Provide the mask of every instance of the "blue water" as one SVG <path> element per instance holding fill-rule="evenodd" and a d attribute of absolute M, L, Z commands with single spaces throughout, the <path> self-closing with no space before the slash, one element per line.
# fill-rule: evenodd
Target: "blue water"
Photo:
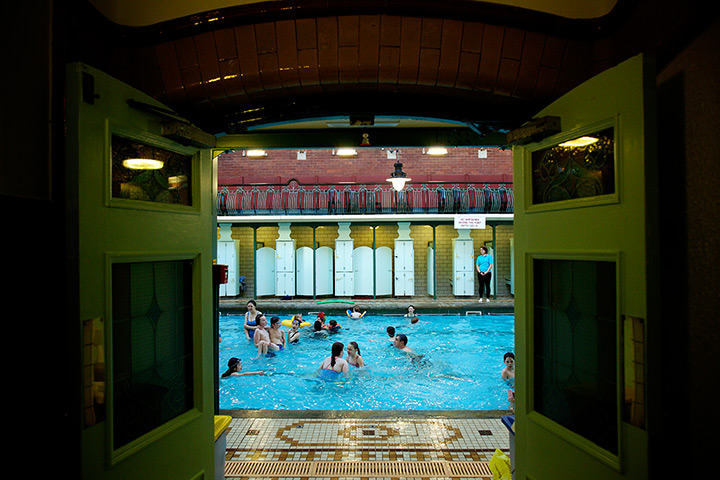
<path fill-rule="evenodd" d="M 326 317 L 326 323 L 333 318 L 343 326 L 337 334 L 313 334 L 311 327 L 302 327 L 300 341 L 273 356 L 256 359 L 257 351 L 253 344 L 245 338 L 242 327 L 243 316 L 221 315 L 219 373 L 225 372 L 230 357 L 241 357 L 244 372 L 264 370 L 268 375 L 220 378 L 220 409 L 312 410 L 489 410 L 509 408 L 507 397 L 508 386 L 500 377 L 505 352 L 514 351 L 514 317 L 489 315 L 477 316 L 458 316 L 420 315 L 418 323 L 412 324 L 402 316 L 369 316 L 356 320 L 346 317 Z M 343 381 L 329 381 L 318 375 L 319 364 L 330 355 L 331 346 L 336 340 L 346 345 L 351 341 L 357 341 L 366 366 L 360 369 L 352 367 L 350 379 Z M 390 324 L 408 337 L 408 345 L 416 355 L 410 355 L 391 346 L 385 330 Z M 304 314 L 304 320 L 315 320 Z"/>

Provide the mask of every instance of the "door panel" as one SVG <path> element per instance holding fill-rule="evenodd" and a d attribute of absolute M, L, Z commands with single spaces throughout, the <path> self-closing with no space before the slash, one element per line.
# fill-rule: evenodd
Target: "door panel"
<path fill-rule="evenodd" d="M 603 73 L 581 85 L 539 113 L 536 118 L 553 116 L 561 118 L 562 132 L 540 142 L 514 147 L 515 214 L 516 366 L 516 454 L 515 479 L 589 478 L 598 479 L 647 478 L 647 433 L 624 420 L 623 322 L 626 317 L 647 319 L 646 238 L 646 191 L 649 175 L 645 148 L 651 138 L 645 123 L 645 110 L 651 103 L 646 83 L 655 77 L 645 75 L 649 64 L 641 55 Z M 564 142 L 583 137 L 594 137 L 594 143 L 571 147 Z"/>
<path fill-rule="evenodd" d="M 85 425 L 81 435 L 83 477 L 97 479 L 151 478 L 158 479 L 187 479 L 214 476 L 214 397 L 212 245 L 217 235 L 212 208 L 212 162 L 209 152 L 187 147 L 162 136 L 162 118 L 130 106 L 128 99 L 161 108 L 165 107 L 101 72 L 81 64 L 71 64 L 67 71 L 67 173 L 70 223 L 77 226 L 73 236 L 76 252 L 79 315 L 84 326 L 104 327 L 103 335 L 96 335 L 93 352 L 96 363 L 82 373 L 92 372 L 92 388 L 84 396 Z M 131 171 L 123 160 L 129 151 L 164 162 L 160 169 Z"/>

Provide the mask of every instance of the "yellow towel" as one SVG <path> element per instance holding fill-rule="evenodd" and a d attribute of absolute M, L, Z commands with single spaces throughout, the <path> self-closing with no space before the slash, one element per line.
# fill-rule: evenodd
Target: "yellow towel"
<path fill-rule="evenodd" d="M 511 471 L 511 465 L 510 458 L 497 448 L 489 463 L 490 469 L 493 475 L 493 480 L 511 480 L 512 476 Z"/>

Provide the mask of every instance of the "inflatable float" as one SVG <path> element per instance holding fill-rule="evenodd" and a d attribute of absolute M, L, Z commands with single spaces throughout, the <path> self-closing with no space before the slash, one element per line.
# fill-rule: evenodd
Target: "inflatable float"
<path fill-rule="evenodd" d="M 354 304 L 354 301 L 346 300 L 326 300 L 322 301 L 318 301 L 317 304 L 334 303 L 343 303 Z"/>
<path fill-rule="evenodd" d="M 281 325 L 288 327 L 292 327 L 292 322 L 295 318 L 295 316 L 294 315 L 291 319 L 281 320 Z M 302 327 L 310 326 L 311 324 L 308 322 L 302 321 L 299 326 Z"/>

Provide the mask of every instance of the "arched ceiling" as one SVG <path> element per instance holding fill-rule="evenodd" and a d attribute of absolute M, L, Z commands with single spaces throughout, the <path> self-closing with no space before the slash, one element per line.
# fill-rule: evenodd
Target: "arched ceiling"
<path fill-rule="evenodd" d="M 526 0 L 487 2 L 472 0 L 435 1 L 431 0 L 285 0 L 269 1 L 197 0 L 178 2 L 142 0 L 79 0 L 78 6 L 68 11 L 69 59 L 83 61 L 97 67 L 152 96 L 200 128 L 215 135 L 247 134 L 262 129 L 288 129 L 292 121 L 309 130 L 341 131 L 328 124 L 348 122 L 379 130 L 422 126 L 455 133 L 454 144 L 467 144 L 466 135 L 488 138 L 523 124 L 544 106 L 598 72 L 660 41 L 626 26 L 639 17 L 636 8 L 650 0 L 609 0 L 594 2 Z"/>

